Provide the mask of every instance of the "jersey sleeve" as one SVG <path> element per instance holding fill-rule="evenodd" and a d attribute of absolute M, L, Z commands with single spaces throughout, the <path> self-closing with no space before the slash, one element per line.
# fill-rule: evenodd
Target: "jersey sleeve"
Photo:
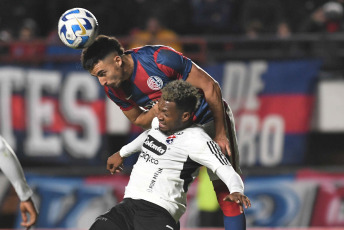
<path fill-rule="evenodd" d="M 179 80 L 186 80 L 191 69 L 192 65 L 192 61 L 188 58 L 184 56 L 180 53 L 169 47 L 164 46 L 159 49 L 156 52 L 154 56 L 155 61 L 158 67 L 167 77 L 171 78 L 175 78 Z"/>
<path fill-rule="evenodd" d="M 217 168 L 218 168 L 224 165 L 231 166 L 230 162 L 229 161 L 221 151 L 217 143 L 210 139 L 202 139 L 205 141 L 201 141 L 202 137 L 196 136 L 195 135 L 195 140 L 197 137 L 197 145 L 193 145 L 189 155 L 191 159 L 205 166 L 211 170 L 215 173 Z"/>
<path fill-rule="evenodd" d="M 144 142 L 148 136 L 148 132 L 152 129 L 160 127 L 159 126 L 159 122 L 157 118 L 156 117 L 152 119 L 151 125 L 151 129 L 145 131 L 138 136 L 138 137 L 128 144 L 122 147 L 119 154 L 120 154 L 121 157 L 127 157 L 133 154 L 134 153 L 141 151 L 141 147 L 142 147 Z"/>
<path fill-rule="evenodd" d="M 121 157 L 128 157 L 133 154 L 137 152 L 141 151 L 141 148 L 148 135 L 149 130 L 144 131 L 146 132 L 141 133 L 138 137 L 128 144 L 124 146 L 120 149 L 119 153 Z"/>
<path fill-rule="evenodd" d="M 135 104 L 132 100 L 125 100 L 127 101 L 122 100 L 117 96 L 115 92 L 108 87 L 106 86 L 104 86 L 105 94 L 106 92 L 107 97 L 117 105 L 123 111 L 127 111 L 133 108 Z"/>
<path fill-rule="evenodd" d="M 21 201 L 25 201 L 29 199 L 33 194 L 33 192 L 27 183 L 24 174 L 23 170 L 14 152 L 7 142 L 0 136 L 0 167 L 2 171 L 9 180 L 13 186 L 18 196 Z"/>
<path fill-rule="evenodd" d="M 234 170 L 229 161 L 221 151 L 219 147 L 215 142 L 210 139 L 204 141 L 199 143 L 198 148 L 193 147 L 193 151 L 190 151 L 190 158 L 200 164 L 205 166 L 214 172 L 226 185 L 231 193 L 236 192 L 244 193 L 244 186 L 242 180 L 238 174 Z"/>

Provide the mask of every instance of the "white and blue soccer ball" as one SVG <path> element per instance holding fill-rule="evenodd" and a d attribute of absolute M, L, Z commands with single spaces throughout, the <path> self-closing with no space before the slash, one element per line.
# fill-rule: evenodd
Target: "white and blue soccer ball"
<path fill-rule="evenodd" d="M 73 8 L 63 13 L 59 20 L 58 25 L 58 34 L 62 42 L 67 46 L 76 49 L 81 49 L 86 47 L 92 44 L 96 37 L 98 33 L 98 24 L 97 20 L 93 14 L 89 11 L 85 9 L 81 8 Z"/>

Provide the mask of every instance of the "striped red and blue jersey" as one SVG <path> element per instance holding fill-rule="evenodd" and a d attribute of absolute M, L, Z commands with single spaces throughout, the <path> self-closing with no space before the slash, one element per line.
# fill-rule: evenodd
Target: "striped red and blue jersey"
<path fill-rule="evenodd" d="M 175 80 L 185 80 L 187 79 L 192 66 L 192 61 L 170 47 L 166 46 L 155 45 L 151 46 L 145 46 L 126 51 L 126 54 L 130 54 L 132 56 L 134 63 L 134 70 L 127 86 L 126 86 L 129 90 L 124 91 L 123 88 L 114 89 L 107 86 L 103 86 L 108 97 L 119 106 L 121 110 L 126 111 L 131 109 L 135 106 L 139 106 L 146 109 L 150 109 L 159 99 L 161 96 L 161 89 L 168 83 Z M 205 100 L 202 92 L 202 94 L 200 106 L 195 113 L 194 120 L 197 123 L 203 124 L 208 122 L 213 119 L 208 104 Z"/>

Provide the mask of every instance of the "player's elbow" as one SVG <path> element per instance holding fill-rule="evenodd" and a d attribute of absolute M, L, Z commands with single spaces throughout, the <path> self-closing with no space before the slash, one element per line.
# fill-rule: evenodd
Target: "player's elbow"
<path fill-rule="evenodd" d="M 220 91 L 221 90 L 220 85 L 215 79 L 213 82 L 212 80 L 211 86 L 214 91 Z"/>
<path fill-rule="evenodd" d="M 218 82 L 214 80 L 215 81 L 209 81 L 207 85 L 206 90 L 205 89 L 204 93 L 209 96 L 222 95 L 220 86 Z"/>

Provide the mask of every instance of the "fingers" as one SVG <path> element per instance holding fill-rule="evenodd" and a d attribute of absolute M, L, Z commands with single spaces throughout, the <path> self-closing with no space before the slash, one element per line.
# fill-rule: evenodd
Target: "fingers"
<path fill-rule="evenodd" d="M 118 166 L 115 171 L 117 173 L 124 171 L 123 170 L 123 165 L 119 166 Z"/>
<path fill-rule="evenodd" d="M 30 213 L 30 218 L 29 222 L 28 219 L 25 213 L 24 215 L 22 212 L 22 216 L 23 220 L 21 223 L 21 226 L 26 227 L 26 229 L 28 229 L 33 225 L 35 224 L 36 220 L 36 215 L 34 213 Z"/>
<path fill-rule="evenodd" d="M 24 221 L 21 222 L 21 226 L 28 227 L 26 226 L 27 224 L 27 219 L 26 212 L 25 211 L 21 211 L 22 220 Z"/>
<path fill-rule="evenodd" d="M 31 226 L 35 224 L 36 220 L 37 217 L 35 213 L 30 213 L 30 221 L 28 222 L 26 227 L 30 228 Z"/>
<path fill-rule="evenodd" d="M 116 153 L 109 157 L 107 161 L 107 170 L 109 170 L 111 174 L 113 174 L 117 172 L 121 172 L 123 169 L 123 161 L 124 159 L 120 156 L 119 152 L 116 152 Z"/>
<path fill-rule="evenodd" d="M 109 164 L 108 162 L 107 167 L 107 169 L 111 174 L 118 173 L 123 171 L 123 164 L 117 167 L 113 167 L 115 166 L 113 164 Z"/>
<path fill-rule="evenodd" d="M 231 153 L 229 145 L 226 145 L 226 151 L 228 156 L 231 156 Z"/>
<path fill-rule="evenodd" d="M 237 203 L 239 203 L 247 209 L 247 208 L 251 207 L 251 205 L 250 201 L 248 197 L 244 195 L 242 195 L 242 197 L 241 195 L 239 199 L 238 197 Z"/>
<path fill-rule="evenodd" d="M 234 202 L 239 204 L 240 213 L 243 213 L 244 211 L 242 203 L 240 199 L 236 197 L 231 194 L 227 196 L 223 199 L 225 201 Z"/>
<path fill-rule="evenodd" d="M 110 171 L 111 174 L 115 173 L 114 172 L 114 165 L 110 163 L 107 163 L 107 167 L 106 167 L 108 171 Z"/>
<path fill-rule="evenodd" d="M 245 196 L 245 199 L 243 199 L 243 203 L 245 206 L 245 208 L 251 207 L 251 203 L 249 198 Z"/>
<path fill-rule="evenodd" d="M 31 199 L 31 198 L 27 201 L 21 202 L 20 208 L 21 212 L 22 219 L 21 226 L 26 227 L 26 229 L 29 229 L 31 226 L 35 224 L 37 220 L 38 214 L 34 205 Z"/>
<path fill-rule="evenodd" d="M 116 170 L 113 165 L 110 165 L 108 170 L 109 170 L 111 174 L 113 174 L 117 171 Z"/>
<path fill-rule="evenodd" d="M 244 208 L 243 207 L 247 208 L 251 207 L 251 203 L 248 197 L 242 194 L 229 194 L 222 200 L 226 201 L 238 203 L 240 207 L 239 206 L 241 214 L 242 213 L 244 212 Z"/>
<path fill-rule="evenodd" d="M 229 139 L 228 141 L 227 137 L 221 138 L 222 137 L 218 138 L 214 138 L 214 141 L 218 144 L 220 148 L 222 153 L 226 155 L 231 156 L 230 146 L 229 143 Z"/>
<path fill-rule="evenodd" d="M 239 205 L 240 213 L 243 213 L 244 211 L 243 206 L 239 200 L 237 202 Z"/>

